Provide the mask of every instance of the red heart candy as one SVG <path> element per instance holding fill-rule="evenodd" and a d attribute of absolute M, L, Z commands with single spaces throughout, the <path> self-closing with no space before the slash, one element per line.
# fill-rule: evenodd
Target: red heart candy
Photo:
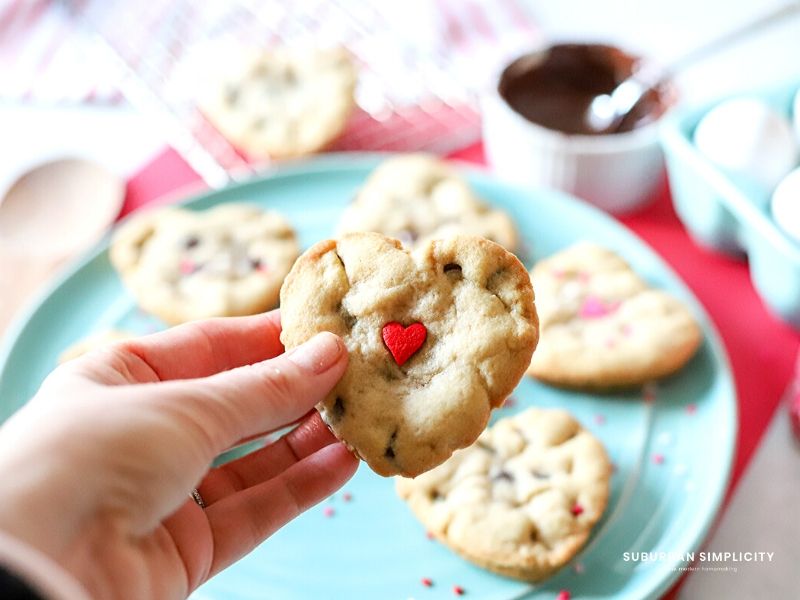
<path fill-rule="evenodd" d="M 424 325 L 420 322 L 416 322 L 404 328 L 399 322 L 391 322 L 384 325 L 382 332 L 383 341 L 391 353 L 396 363 L 401 366 L 416 352 L 418 351 L 425 341 L 427 335 L 427 331 Z"/>

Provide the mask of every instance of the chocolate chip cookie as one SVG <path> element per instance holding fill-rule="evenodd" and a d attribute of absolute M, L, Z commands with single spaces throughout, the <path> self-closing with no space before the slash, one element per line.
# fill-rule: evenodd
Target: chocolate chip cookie
<path fill-rule="evenodd" d="M 381 475 L 415 476 L 445 461 L 454 450 L 471 444 L 485 427 L 492 409 L 498 407 L 518 383 L 529 363 L 538 338 L 537 316 L 529 277 L 519 260 L 499 245 L 479 237 L 461 236 L 429 242 L 410 252 L 399 241 L 374 233 L 356 233 L 315 244 L 299 258 L 281 289 L 282 342 L 290 350 L 322 331 L 330 331 L 342 337 L 349 351 L 349 365 L 343 378 L 317 409 L 334 433 Z"/>
<path fill-rule="evenodd" d="M 250 205 L 231 203 L 200 212 L 171 207 L 153 210 L 135 216 L 118 230 L 111 243 L 109 258 L 142 309 L 171 324 L 211 317 L 255 314 L 276 306 L 281 283 L 300 252 L 294 230 L 280 214 Z"/>
<path fill-rule="evenodd" d="M 517 244 L 516 229 L 509 215 L 501 210 L 491 208 L 476 196 L 467 182 L 444 162 L 433 156 L 424 154 L 411 154 L 394 157 L 381 164 L 368 178 L 354 200 L 343 212 L 338 228 L 339 234 L 358 231 L 374 231 L 398 239 L 407 246 L 421 245 L 432 239 L 440 239 L 459 234 L 482 236 L 500 244 L 512 252 Z"/>
<path fill-rule="evenodd" d="M 445 463 L 413 480 L 397 478 L 397 490 L 416 516 L 437 539 L 471 562 L 503 575 L 534 582 L 547 578 L 567 563 L 584 545 L 593 527 L 602 516 L 608 501 L 611 466 L 603 445 L 565 411 L 532 408 L 513 417 L 502 419 L 482 433 L 475 445 L 457 452 Z"/>
<path fill-rule="evenodd" d="M 662 291 L 650 288 L 619 255 L 595 244 L 584 242 L 570 247 L 538 263 L 531 274 L 537 293 L 537 304 L 541 321 L 541 341 L 528 373 L 541 380 L 557 385 L 582 388 L 604 389 L 635 386 L 677 371 L 690 360 L 702 342 L 702 334 L 698 323 L 681 301 Z"/>
<path fill-rule="evenodd" d="M 354 91 L 357 78 L 354 64 L 348 52 L 343 49 L 299 49 L 277 48 L 268 51 L 245 53 L 239 59 L 225 62 L 223 76 L 211 93 L 200 100 L 200 108 L 212 124 L 236 147 L 252 158 L 261 159 L 299 157 L 319 151 L 331 143 L 342 132 L 354 107 Z"/>

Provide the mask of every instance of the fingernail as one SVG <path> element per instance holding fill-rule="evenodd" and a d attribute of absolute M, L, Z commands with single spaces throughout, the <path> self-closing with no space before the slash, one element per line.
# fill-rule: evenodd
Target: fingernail
<path fill-rule="evenodd" d="M 340 357 L 343 349 L 338 337 L 331 333 L 327 332 L 322 332 L 300 346 L 294 349 L 287 356 L 288 360 L 303 368 L 311 371 L 316 374 L 320 374 L 324 372 L 336 363 Z"/>

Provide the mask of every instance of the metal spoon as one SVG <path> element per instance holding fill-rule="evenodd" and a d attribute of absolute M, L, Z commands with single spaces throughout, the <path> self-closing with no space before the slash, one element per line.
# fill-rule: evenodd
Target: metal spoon
<path fill-rule="evenodd" d="M 610 92 L 595 97 L 590 104 L 586 114 L 586 122 L 595 133 L 615 133 L 625 118 L 648 92 L 664 84 L 682 69 L 719 51 L 747 36 L 765 27 L 792 15 L 800 10 L 800 2 L 795 0 L 789 4 L 781 6 L 761 17 L 692 50 L 675 60 L 668 67 L 660 68 L 649 62 L 645 62 Z"/>
<path fill-rule="evenodd" d="M 124 181 L 96 163 L 79 159 L 62 159 L 42 164 L 25 173 L 11 186 L 0 204 L 0 333 L 4 329 L 18 308 L 40 284 L 47 280 L 62 263 L 97 242 L 108 229 L 118 214 L 124 199 Z"/>

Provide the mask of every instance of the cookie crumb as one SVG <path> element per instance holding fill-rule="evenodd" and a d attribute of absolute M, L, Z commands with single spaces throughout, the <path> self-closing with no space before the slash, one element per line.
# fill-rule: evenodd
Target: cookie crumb
<path fill-rule="evenodd" d="M 422 585 L 426 587 L 432 587 L 433 585 L 433 580 L 427 577 L 425 577 L 421 579 L 421 581 Z"/>

